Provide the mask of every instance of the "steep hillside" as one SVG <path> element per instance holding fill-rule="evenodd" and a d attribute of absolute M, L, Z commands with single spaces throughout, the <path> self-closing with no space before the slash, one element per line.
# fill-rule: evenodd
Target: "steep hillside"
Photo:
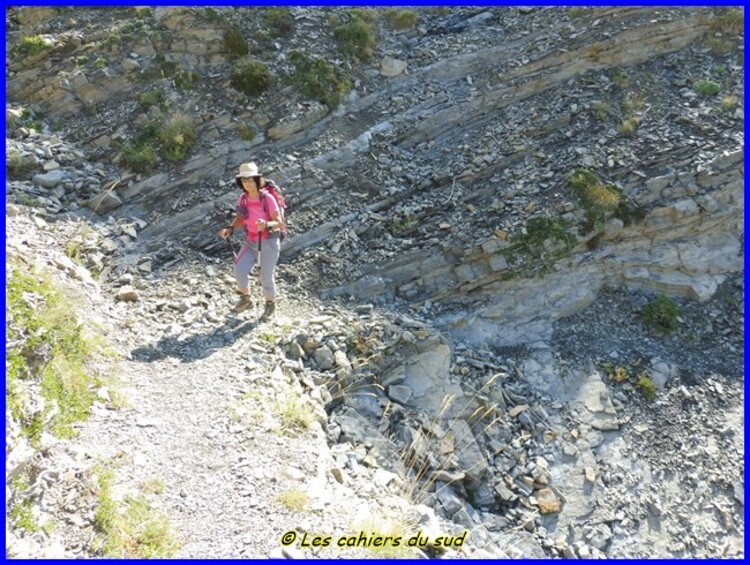
<path fill-rule="evenodd" d="M 109 499 L 127 507 L 139 496 L 170 519 L 176 542 L 171 551 L 186 557 L 276 556 L 284 532 L 339 535 L 369 528 L 378 533 L 468 535 L 466 545 L 452 550 L 468 556 L 719 557 L 743 554 L 744 63 L 742 10 L 718 8 L 433 8 L 420 10 L 312 8 L 140 8 L 13 8 L 6 10 L 6 151 L 9 282 L 19 314 L 5 323 L 14 385 L 6 389 L 18 411 L 6 413 L 9 555 L 134 555 L 107 538 L 113 529 L 100 510 Z M 283 187 L 292 207 L 278 277 L 283 297 L 275 324 L 232 315 L 231 244 L 216 235 L 231 217 L 237 195 L 233 177 L 240 163 L 250 161 Z M 27 318 L 55 299 L 23 277 L 41 275 L 86 297 L 78 318 L 108 340 L 116 358 L 98 362 L 103 373 L 119 372 L 118 383 L 91 382 L 93 414 L 71 439 L 58 439 L 59 406 L 43 385 L 46 354 Z M 295 542 L 284 554 L 340 555 L 338 548 L 309 549 Z"/>

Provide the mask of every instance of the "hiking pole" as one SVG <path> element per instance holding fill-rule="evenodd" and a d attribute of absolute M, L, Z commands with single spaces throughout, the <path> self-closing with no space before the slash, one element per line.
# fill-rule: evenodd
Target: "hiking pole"
<path fill-rule="evenodd" d="M 235 247 L 231 241 L 231 236 L 225 239 L 228 243 L 232 252 L 233 256 L 236 261 L 237 258 L 237 252 L 235 251 Z"/>
<path fill-rule="evenodd" d="M 261 261 L 262 238 L 262 230 L 258 230 L 258 254 L 257 258 L 258 270 L 259 281 L 258 282 L 262 284 L 260 280 L 261 268 L 262 270 Z M 258 314 L 258 310 L 256 309 L 255 313 Z"/>

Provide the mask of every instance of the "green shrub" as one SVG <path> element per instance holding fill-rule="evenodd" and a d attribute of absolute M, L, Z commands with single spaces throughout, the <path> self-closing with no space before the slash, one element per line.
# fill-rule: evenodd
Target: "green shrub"
<path fill-rule="evenodd" d="M 246 141 L 253 141 L 255 137 L 255 132 L 253 128 L 247 124 L 241 121 L 237 128 L 240 138 Z"/>
<path fill-rule="evenodd" d="M 243 35 L 241 30 L 236 26 L 231 26 L 224 32 L 223 41 L 224 52 L 232 57 L 243 57 L 247 55 L 249 51 L 248 44 Z"/>
<path fill-rule="evenodd" d="M 181 69 L 178 69 L 175 73 L 173 78 L 175 87 L 176 87 L 182 90 L 192 90 L 200 80 L 200 73 L 197 71 Z"/>
<path fill-rule="evenodd" d="M 173 556 L 179 547 L 171 530 L 167 517 L 153 510 L 143 497 L 126 497 L 120 506 L 114 499 L 112 493 L 113 472 L 109 470 L 98 470 L 98 503 L 94 518 L 94 526 L 104 537 L 100 542 L 105 556 L 119 558 L 161 558 Z"/>
<path fill-rule="evenodd" d="M 629 78 L 627 74 L 622 69 L 616 68 L 612 72 L 612 81 L 617 87 L 622 89 L 626 88 L 629 84 Z"/>
<path fill-rule="evenodd" d="M 24 37 L 21 42 L 10 49 L 10 55 L 20 57 L 34 55 L 52 49 L 52 46 L 46 42 L 43 38 L 37 35 L 33 35 Z"/>
<path fill-rule="evenodd" d="M 230 75 L 230 83 L 232 87 L 248 96 L 258 96 L 269 89 L 273 84 L 273 78 L 270 72 L 265 65 L 258 61 L 252 60 L 244 60 L 236 63 L 231 70 Z"/>
<path fill-rule="evenodd" d="M 379 14 L 378 10 L 369 8 L 351 8 L 346 11 L 347 17 L 350 19 L 358 19 L 368 24 L 374 24 L 378 20 Z"/>
<path fill-rule="evenodd" d="M 346 23 L 335 28 L 334 32 L 334 36 L 338 42 L 340 50 L 344 53 L 362 61 L 369 61 L 373 56 L 375 44 L 375 34 L 372 25 L 359 17 L 354 16 Z"/>
<path fill-rule="evenodd" d="M 721 86 L 717 83 L 710 80 L 705 79 L 699 81 L 694 84 L 694 88 L 695 92 L 704 97 L 711 97 L 716 95 L 721 91 Z"/>
<path fill-rule="evenodd" d="M 738 36 L 744 34 L 744 10 L 741 8 L 721 8 L 712 22 L 712 28 L 719 32 Z"/>
<path fill-rule="evenodd" d="M 295 27 L 293 18 L 289 9 L 282 7 L 277 8 L 270 8 L 266 10 L 263 15 L 263 19 L 267 26 L 274 30 L 277 35 L 283 37 L 287 37 L 293 33 Z"/>
<path fill-rule="evenodd" d="M 345 72 L 332 63 L 319 59 L 311 58 L 300 52 L 292 52 L 289 58 L 295 69 L 291 77 L 292 82 L 302 94 L 326 105 L 331 110 L 335 109 L 351 87 L 351 81 Z"/>
<path fill-rule="evenodd" d="M 6 169 L 10 176 L 19 176 L 26 172 L 26 166 L 21 153 L 15 150 L 9 150 L 6 155 Z"/>
<path fill-rule="evenodd" d="M 621 134 L 627 136 L 634 134 L 638 127 L 640 123 L 640 117 L 634 116 L 624 120 L 621 124 L 618 129 Z"/>
<path fill-rule="evenodd" d="M 310 407 L 304 403 L 302 399 L 290 393 L 275 402 L 274 411 L 281 418 L 282 428 L 286 431 L 291 432 L 295 431 L 299 432 L 303 432 L 309 429 L 313 421 L 313 416 Z"/>
<path fill-rule="evenodd" d="M 94 398 L 92 390 L 97 381 L 86 373 L 86 362 L 92 351 L 90 343 L 83 335 L 83 328 L 70 306 L 70 300 L 54 289 L 48 280 L 33 275 L 15 266 L 10 266 L 7 281 L 6 338 L 11 347 L 6 347 L 6 403 L 14 417 L 19 421 L 22 430 L 34 445 L 40 439 L 47 417 L 51 418 L 48 431 L 58 437 L 69 438 L 74 436 L 73 424 L 86 418 Z M 28 380 L 36 382 L 46 403 L 44 413 L 28 414 L 20 382 Z M 53 415 L 49 415 L 53 405 L 58 409 Z"/>
<path fill-rule="evenodd" d="M 146 92 L 142 92 L 142 93 L 138 95 L 138 101 L 141 106 L 147 109 L 160 104 L 165 100 L 165 92 L 161 89 L 157 88 Z"/>
<path fill-rule="evenodd" d="M 581 207 L 585 210 L 588 222 L 584 229 L 589 230 L 598 225 L 603 225 L 603 221 L 606 215 L 616 211 L 621 206 L 623 199 L 619 191 L 614 187 L 602 184 L 596 176 L 589 170 L 578 168 L 569 177 L 569 183 Z"/>
<path fill-rule="evenodd" d="M 124 163 L 135 172 L 142 173 L 146 173 L 150 171 L 156 163 L 156 152 L 153 146 L 148 143 L 140 143 L 136 144 L 129 144 L 124 147 L 122 151 L 122 158 Z"/>
<path fill-rule="evenodd" d="M 182 114 L 173 114 L 159 132 L 159 139 L 161 142 L 161 151 L 163 156 L 170 161 L 178 161 L 183 159 L 191 147 L 193 146 L 197 139 L 193 122 L 192 117 Z"/>
<path fill-rule="evenodd" d="M 577 7 L 573 8 L 568 9 L 568 16 L 572 19 L 576 19 L 581 17 L 585 14 L 585 10 L 582 8 Z"/>
<path fill-rule="evenodd" d="M 651 301 L 643 308 L 642 315 L 643 322 L 648 326 L 661 333 L 670 333 L 677 329 L 678 325 L 679 308 L 673 300 L 663 295 L 661 295 Z"/>
<path fill-rule="evenodd" d="M 510 237 L 511 246 L 497 252 L 506 258 L 512 270 L 506 276 L 505 280 L 521 275 L 530 276 L 542 275 L 548 273 L 556 261 L 568 255 L 576 243 L 576 238 L 568 230 L 568 224 L 561 219 L 542 216 L 529 218 L 524 232 Z"/>
<path fill-rule="evenodd" d="M 656 387 L 652 380 L 643 372 L 636 382 L 636 387 L 646 399 L 650 401 L 654 399 L 656 395 Z"/>
<path fill-rule="evenodd" d="M 413 29 L 416 25 L 419 19 L 419 15 L 415 10 L 403 9 L 388 9 L 385 15 L 386 19 L 393 28 L 399 30 Z"/>

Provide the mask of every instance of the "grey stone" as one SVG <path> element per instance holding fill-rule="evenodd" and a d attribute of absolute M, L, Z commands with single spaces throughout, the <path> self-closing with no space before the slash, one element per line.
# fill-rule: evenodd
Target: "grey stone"
<path fill-rule="evenodd" d="M 92 210 L 99 214 L 106 214 L 121 206 L 123 203 L 114 191 L 106 190 L 87 202 L 87 206 Z"/>
<path fill-rule="evenodd" d="M 59 184 L 66 176 L 64 171 L 58 169 L 42 174 L 34 175 L 33 180 L 34 184 L 36 184 L 44 188 L 53 188 Z"/>

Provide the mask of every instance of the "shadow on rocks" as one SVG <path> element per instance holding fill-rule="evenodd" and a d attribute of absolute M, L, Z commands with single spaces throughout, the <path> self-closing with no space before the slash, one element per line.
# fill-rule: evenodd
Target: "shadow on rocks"
<path fill-rule="evenodd" d="M 229 318 L 223 325 L 203 334 L 195 334 L 184 337 L 173 335 L 164 336 L 158 342 L 140 347 L 131 351 L 131 358 L 136 361 L 147 362 L 158 361 L 170 357 L 178 359 L 186 363 L 206 358 L 218 350 L 234 343 L 256 328 L 258 324 L 256 320 L 244 322 L 235 318 Z"/>

